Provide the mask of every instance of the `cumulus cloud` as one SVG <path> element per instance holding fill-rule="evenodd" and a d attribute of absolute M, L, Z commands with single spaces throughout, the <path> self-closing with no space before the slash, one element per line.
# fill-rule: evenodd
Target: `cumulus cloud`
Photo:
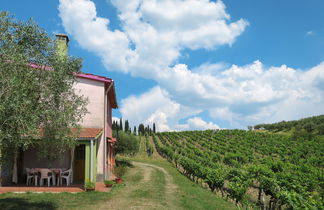
<path fill-rule="evenodd" d="M 126 34 L 118 29 L 113 31 L 109 29 L 109 20 L 105 18 L 97 17 L 97 14 L 95 5 L 92 1 L 86 0 L 60 0 L 59 9 L 64 28 L 70 34 L 77 40 L 80 46 L 99 55 L 103 62 L 108 65 L 109 62 L 109 68 L 118 70 L 124 72 L 128 72 L 127 66 L 129 61 L 128 60 L 135 56 L 133 51 L 129 47 L 129 40 Z"/>
<path fill-rule="evenodd" d="M 274 122 L 284 120 L 290 120 L 315 115 L 323 114 L 324 97 L 324 62 L 308 70 L 303 71 L 290 68 L 284 65 L 277 67 L 269 67 L 265 68 L 258 60 L 253 64 L 242 67 L 233 66 L 220 74 L 224 76 L 222 80 L 231 81 L 233 89 L 229 86 L 231 92 L 236 92 L 242 97 L 236 99 L 235 96 L 228 96 L 228 98 L 232 98 L 232 102 L 225 104 L 225 106 L 214 106 L 209 109 L 211 116 L 217 119 L 228 119 L 232 125 L 242 127 L 243 125 L 252 124 L 263 122 Z"/>
<path fill-rule="evenodd" d="M 190 112 L 184 111 L 182 116 L 175 117 L 178 112 L 173 110 L 180 110 L 180 107 L 186 107 L 195 110 L 208 110 L 210 117 L 220 120 L 228 121 L 231 127 L 242 128 L 256 123 L 295 119 L 313 115 L 323 114 L 324 96 L 324 62 L 309 70 L 303 71 L 290 68 L 284 65 L 277 67 L 266 67 L 259 61 L 255 61 L 254 63 L 241 67 L 234 65 L 227 69 L 219 72 L 213 75 L 192 73 L 185 65 L 177 66 L 171 70 L 170 80 L 164 80 L 160 82 L 163 90 L 155 88 L 137 98 L 137 103 L 150 104 L 154 102 L 161 104 L 166 104 L 169 109 L 162 112 L 158 106 L 153 106 L 149 114 L 135 117 L 147 122 L 162 122 L 166 125 L 173 120 L 168 129 L 184 130 L 199 128 L 197 123 L 195 127 L 192 121 L 187 121 L 187 124 L 182 125 L 177 123 L 179 120 L 190 117 L 198 123 L 198 118 L 193 117 L 196 113 L 191 114 Z M 122 103 L 122 107 L 126 110 L 131 110 L 135 106 Z M 146 112 L 147 108 L 144 106 L 143 108 L 137 107 L 137 111 Z M 200 123 L 206 129 L 208 128 L 207 124 Z M 122 110 L 123 116 L 127 112 Z"/>
<path fill-rule="evenodd" d="M 206 122 L 195 115 L 206 110 L 212 118 L 228 121 L 232 127 L 244 127 L 248 124 L 294 119 L 314 114 L 322 114 L 324 102 L 323 92 L 324 86 L 324 62 L 309 70 L 292 69 L 285 65 L 279 66 L 265 66 L 258 60 L 245 66 L 229 65 L 221 63 L 205 63 L 194 69 L 189 69 L 186 64 L 177 63 L 184 49 L 202 49 L 213 50 L 222 45 L 232 45 L 249 24 L 246 20 L 242 19 L 232 21 L 222 1 L 213 2 L 208 0 L 135 0 L 131 1 L 117 0 L 112 1 L 118 12 L 118 17 L 121 23 L 119 30 L 112 30 L 109 26 L 109 19 L 97 16 L 95 4 L 89 0 L 60 0 L 59 11 L 65 30 L 76 39 L 80 46 L 97 54 L 109 71 L 117 71 L 155 80 L 159 85 L 138 96 L 131 96 L 121 101 L 121 112 L 124 119 L 128 119 L 136 125 L 143 122 L 149 124 L 159 121 L 158 130 L 174 130 L 218 127 L 211 122 Z M 188 119 L 184 125 L 178 122 L 184 119 Z"/>
<path fill-rule="evenodd" d="M 249 23 L 243 19 L 233 22 L 229 22 L 230 17 L 225 10 L 225 6 L 221 1 L 213 2 L 206 0 L 197 1 L 195 0 L 168 0 L 162 1 L 140 0 L 129 1 L 121 0 L 113 0 L 112 3 L 117 8 L 120 20 L 122 21 L 121 30 L 111 30 L 109 27 L 109 19 L 97 16 L 95 4 L 91 1 L 87 0 L 60 0 L 59 13 L 66 31 L 75 38 L 82 47 L 95 53 L 100 56 L 107 69 L 111 71 L 115 71 L 128 72 L 133 75 L 154 79 L 167 67 L 177 60 L 181 54 L 181 50 L 186 48 L 195 49 L 201 48 L 212 49 L 224 44 L 232 44 L 235 40 L 244 30 Z"/>
<path fill-rule="evenodd" d="M 188 118 L 187 125 L 188 125 L 187 129 L 190 130 L 197 130 L 214 129 L 220 129 L 220 127 L 211 122 L 206 122 L 199 117 L 194 117 L 189 119 Z"/>
<path fill-rule="evenodd" d="M 201 112 L 201 110 L 188 107 L 180 104 L 170 99 L 168 93 L 160 87 L 157 86 L 144 93 L 140 95 L 136 96 L 131 96 L 121 101 L 121 108 L 120 110 L 124 118 L 129 120 L 132 125 L 137 125 L 143 123 L 152 127 L 153 123 L 156 123 L 156 127 L 158 131 L 179 130 L 182 128 L 186 128 L 182 125 L 178 125 L 178 121 L 189 116 L 195 115 Z"/>

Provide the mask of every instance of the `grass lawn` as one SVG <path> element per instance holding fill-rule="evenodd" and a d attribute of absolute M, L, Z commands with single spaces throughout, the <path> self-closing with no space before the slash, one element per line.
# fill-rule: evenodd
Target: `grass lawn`
<path fill-rule="evenodd" d="M 92 203 L 102 202 L 105 200 L 110 199 L 113 193 L 93 192 L 71 193 L 31 193 L 12 193 L 0 194 L 0 209 L 5 210 L 9 209 L 11 210 L 18 209 L 16 210 L 25 209 L 49 209 L 47 210 L 56 209 L 71 209 L 78 208 L 84 209 L 91 208 Z"/>
<path fill-rule="evenodd" d="M 210 191 L 201 187 L 195 183 L 194 183 L 186 177 L 178 172 L 170 163 L 164 160 L 152 159 L 134 159 L 137 161 L 154 165 L 164 168 L 172 177 L 174 182 L 178 187 L 176 194 L 180 209 L 186 209 L 190 210 L 203 209 L 207 210 L 210 209 L 237 209 L 237 207 L 233 204 L 224 200 L 224 199 L 216 195 Z"/>

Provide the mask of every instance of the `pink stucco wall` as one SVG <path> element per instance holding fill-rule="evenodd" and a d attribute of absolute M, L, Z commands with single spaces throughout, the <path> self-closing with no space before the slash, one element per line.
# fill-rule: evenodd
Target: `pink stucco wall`
<path fill-rule="evenodd" d="M 105 85 L 103 82 L 82 78 L 77 78 L 78 82 L 75 86 L 74 88 L 75 88 L 76 93 L 84 96 L 88 98 L 88 103 L 87 108 L 88 112 L 84 117 L 81 123 L 82 128 L 83 127 L 94 128 L 104 128 L 104 101 Z"/>

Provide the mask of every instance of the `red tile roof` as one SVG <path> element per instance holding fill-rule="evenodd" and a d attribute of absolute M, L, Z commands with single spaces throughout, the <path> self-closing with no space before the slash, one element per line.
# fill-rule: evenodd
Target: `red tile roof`
<path fill-rule="evenodd" d="M 94 138 L 98 136 L 102 130 L 101 128 L 81 128 L 79 131 L 78 135 L 76 136 L 79 138 Z M 71 128 L 72 133 L 75 134 L 77 131 L 77 129 L 73 128 Z"/>
<path fill-rule="evenodd" d="M 103 129 L 99 128 L 81 128 L 79 129 L 75 128 L 70 128 L 72 133 L 72 136 L 76 136 L 78 138 L 94 138 L 98 136 L 100 134 Z M 44 129 L 39 129 L 39 134 L 36 136 L 43 136 L 44 132 Z"/>

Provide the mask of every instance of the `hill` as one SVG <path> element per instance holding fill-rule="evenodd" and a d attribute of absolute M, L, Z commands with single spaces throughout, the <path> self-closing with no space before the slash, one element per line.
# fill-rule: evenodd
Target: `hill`
<path fill-rule="evenodd" d="M 303 129 L 308 132 L 311 133 L 322 135 L 324 135 L 324 115 L 318 115 L 320 116 L 316 116 L 300 119 L 301 120 L 286 121 L 282 121 L 277 123 L 267 124 L 259 124 L 254 126 L 254 129 L 263 129 L 276 132 L 280 131 L 301 130 Z"/>

